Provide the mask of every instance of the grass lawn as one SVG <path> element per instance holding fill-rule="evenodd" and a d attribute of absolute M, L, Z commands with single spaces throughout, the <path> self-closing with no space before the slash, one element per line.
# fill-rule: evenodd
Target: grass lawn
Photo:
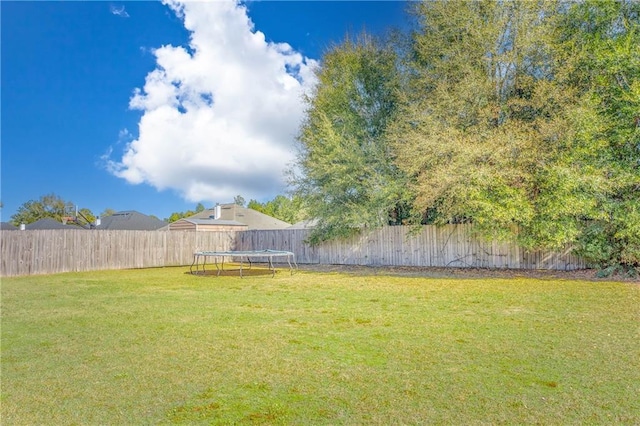
<path fill-rule="evenodd" d="M 640 284 L 627 283 L 526 279 L 450 279 L 310 272 L 245 277 L 185 275 L 188 268 L 157 269 L 76 273 L 2 279 L 1 392 L 2 424 L 320 424 L 640 424 Z"/>

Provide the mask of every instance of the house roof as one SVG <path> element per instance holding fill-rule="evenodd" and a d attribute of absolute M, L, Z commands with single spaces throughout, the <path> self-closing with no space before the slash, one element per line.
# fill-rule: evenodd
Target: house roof
<path fill-rule="evenodd" d="M 289 227 L 289 229 L 307 229 L 314 228 L 317 226 L 318 220 L 316 219 L 312 219 L 308 220 L 304 220 L 296 223 Z"/>
<path fill-rule="evenodd" d="M 95 226 L 95 229 L 104 230 L 157 230 L 167 226 L 167 223 L 160 220 L 154 217 L 148 216 L 133 210 L 123 211 L 115 213 L 112 215 L 100 218 L 100 225 Z"/>
<path fill-rule="evenodd" d="M 224 220 L 235 221 L 247 226 L 249 230 L 258 229 L 266 230 L 267 229 L 283 229 L 288 228 L 291 224 L 249 208 L 232 203 L 220 205 L 220 217 L 216 220 Z M 212 208 L 203 211 L 185 219 L 208 219 L 215 218 L 216 213 L 216 209 Z"/>
<path fill-rule="evenodd" d="M 246 225 L 237 221 L 232 220 L 228 220 L 205 218 L 183 218 L 178 221 L 184 221 L 198 225 L 209 225 L 230 226 L 246 226 Z"/>
<path fill-rule="evenodd" d="M 0 230 L 18 230 L 19 228 L 15 226 L 8 222 L 0 222 Z"/>
<path fill-rule="evenodd" d="M 28 224 L 26 224 L 25 229 L 28 230 L 40 230 L 63 229 L 85 229 L 74 225 L 66 225 L 54 219 L 50 218 L 44 218 L 38 220 L 35 222 Z"/>

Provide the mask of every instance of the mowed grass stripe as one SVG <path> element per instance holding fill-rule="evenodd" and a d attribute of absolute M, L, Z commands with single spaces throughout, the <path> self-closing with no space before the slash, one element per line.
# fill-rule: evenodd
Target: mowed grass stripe
<path fill-rule="evenodd" d="M 2 281 L 2 424 L 141 424 L 145 423 L 262 424 L 390 424 L 443 423 L 470 424 L 559 423 L 640 424 L 640 287 L 633 283 L 519 279 L 448 279 L 331 273 L 281 272 L 275 276 L 198 277 L 187 274 L 184 267 L 9 278 Z"/>

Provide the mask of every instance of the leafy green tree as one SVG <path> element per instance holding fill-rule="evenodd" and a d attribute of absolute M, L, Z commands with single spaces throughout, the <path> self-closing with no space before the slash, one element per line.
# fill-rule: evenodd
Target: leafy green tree
<path fill-rule="evenodd" d="M 403 99 L 402 111 L 393 125 L 393 130 L 398 166 L 412 177 L 411 189 L 415 195 L 414 209 L 428 222 L 443 223 L 471 221 L 485 234 L 506 238 L 517 225 L 529 225 L 536 215 L 535 196 L 539 165 L 547 163 L 560 148 L 552 133 L 554 128 L 563 126 L 563 118 L 554 107 L 567 104 L 570 100 L 548 88 L 549 77 L 548 56 L 543 43 L 549 29 L 544 20 L 549 12 L 543 8 L 544 3 L 479 1 L 466 2 L 421 2 L 416 7 L 414 12 L 421 27 L 413 36 L 407 67 L 410 71 Z"/>
<path fill-rule="evenodd" d="M 186 217 L 184 212 L 174 212 L 166 219 L 164 220 L 167 222 L 172 223 L 185 217 Z"/>
<path fill-rule="evenodd" d="M 172 223 L 174 222 L 181 219 L 192 216 L 205 210 L 205 208 L 203 204 L 202 203 L 198 203 L 195 208 L 195 210 L 188 210 L 184 212 L 174 212 L 169 216 L 170 217 L 163 220 L 166 222 Z"/>
<path fill-rule="evenodd" d="M 32 223 L 44 218 L 51 218 L 58 221 L 62 221 L 63 217 L 69 216 L 71 214 L 69 206 L 73 206 L 73 203 L 67 202 L 55 194 L 51 193 L 46 195 L 41 196 L 38 200 L 29 200 L 20 206 L 15 214 L 11 216 L 11 223 L 18 227 L 21 223 L 28 224 Z"/>
<path fill-rule="evenodd" d="M 311 242 L 353 234 L 359 227 L 401 222 L 444 223 L 473 222 L 479 233 L 491 238 L 515 238 L 527 248 L 561 248 L 571 245 L 583 256 L 602 267 L 640 268 L 640 19 L 640 2 L 625 0 L 614 2 L 595 1 L 503 2 L 480 0 L 472 2 L 452 1 L 425 1 L 413 4 L 416 28 L 407 39 L 390 47 L 365 37 L 333 47 L 324 57 L 315 93 L 307 101 L 307 113 L 299 135 L 300 152 L 292 180 L 296 193 L 304 202 L 309 216 L 320 220 Z"/>
<path fill-rule="evenodd" d="M 297 196 L 290 198 L 283 195 L 278 195 L 272 200 L 264 203 L 260 203 L 253 199 L 249 201 L 247 207 L 276 218 L 292 224 L 305 219 L 304 212 L 302 205 L 302 199 Z"/>
<path fill-rule="evenodd" d="M 638 196 L 638 123 L 633 119 L 640 112 L 638 2 L 475 2 L 424 2 L 414 8 L 420 27 L 413 35 L 407 65 L 409 71 L 401 113 L 392 125 L 398 164 L 411 178 L 415 211 L 434 223 L 472 221 L 480 232 L 491 237 L 517 237 L 523 246 L 556 248 L 578 243 L 582 254 L 602 265 L 614 264 L 639 265 Z"/>
<path fill-rule="evenodd" d="M 407 201 L 402 175 L 393 162 L 394 155 L 386 135 L 386 128 L 396 113 L 400 73 L 397 68 L 397 57 L 392 47 L 364 33 L 355 40 L 348 38 L 341 44 L 333 47 L 322 57 L 322 65 L 317 71 L 318 82 L 314 94 L 307 99 L 307 112 L 298 137 L 300 152 L 290 178 L 294 193 L 304 201 L 307 215 L 319 221 L 309 241 L 314 243 L 334 237 L 349 236 L 364 226 L 373 227 L 401 220 L 398 214 Z"/>
<path fill-rule="evenodd" d="M 238 195 L 234 197 L 234 203 L 237 205 L 244 207 L 246 203 L 245 198 L 240 195 Z"/>
<path fill-rule="evenodd" d="M 580 154 L 590 147 L 590 161 L 581 163 L 582 168 L 592 169 L 597 173 L 598 189 L 591 199 L 597 213 L 585 217 L 578 241 L 579 253 L 609 271 L 621 266 L 631 272 L 640 266 L 640 3 L 633 1 L 605 2 L 588 0 L 571 4 L 566 13 L 559 17 L 557 27 L 557 61 L 563 65 L 558 77 L 562 86 L 572 88 L 578 93 L 579 101 L 588 111 L 575 128 Z"/>
<path fill-rule="evenodd" d="M 116 213 L 116 212 L 114 209 L 110 208 L 106 208 L 100 215 L 100 217 L 105 217 L 110 216 Z"/>
<path fill-rule="evenodd" d="M 96 219 L 95 215 L 94 215 L 90 209 L 86 208 L 82 208 L 78 210 L 78 214 L 76 218 L 79 224 L 83 225 L 84 226 L 90 225 L 95 223 Z"/>

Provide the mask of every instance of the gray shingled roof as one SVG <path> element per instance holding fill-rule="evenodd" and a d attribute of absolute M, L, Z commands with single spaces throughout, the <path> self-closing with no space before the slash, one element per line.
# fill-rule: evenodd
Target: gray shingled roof
<path fill-rule="evenodd" d="M 54 219 L 50 218 L 44 218 L 30 224 L 26 224 L 25 229 L 28 230 L 40 230 L 63 229 L 85 229 L 74 225 L 66 225 Z"/>
<path fill-rule="evenodd" d="M 246 225 L 237 221 L 232 220 L 228 220 L 205 218 L 185 218 L 180 220 L 182 220 L 198 225 L 209 225 L 232 226 L 246 226 Z"/>
<path fill-rule="evenodd" d="M 129 211 L 121 211 L 109 216 L 104 217 L 100 219 L 100 225 L 96 226 L 95 229 L 104 230 L 157 230 L 168 225 L 167 223 L 156 218 L 145 215 L 136 211 L 131 210 Z"/>
<path fill-rule="evenodd" d="M 313 219 L 309 220 L 304 220 L 296 223 L 289 227 L 288 229 L 307 229 L 314 228 L 317 226 L 318 220 L 316 219 Z"/>
<path fill-rule="evenodd" d="M 8 222 L 0 222 L 0 230 L 7 230 L 5 231 L 12 230 L 19 230 L 19 228 Z"/>
<path fill-rule="evenodd" d="M 288 228 L 291 224 L 249 208 L 240 206 L 233 203 L 221 204 L 221 217 L 217 220 L 225 220 L 236 221 L 244 225 L 247 225 L 249 230 L 260 229 L 283 229 Z M 206 219 L 215 217 L 215 208 L 211 208 L 203 211 L 187 218 L 188 219 Z"/>

